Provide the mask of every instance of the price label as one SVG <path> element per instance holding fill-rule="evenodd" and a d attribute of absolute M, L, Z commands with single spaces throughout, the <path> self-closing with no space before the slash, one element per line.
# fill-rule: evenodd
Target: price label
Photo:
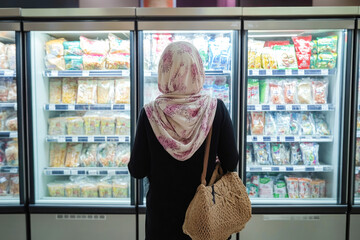
<path fill-rule="evenodd" d="M 17 103 L 15 103 L 14 106 L 14 110 L 17 111 Z"/>
<path fill-rule="evenodd" d="M 116 175 L 116 174 L 115 170 L 108 170 L 108 175 L 112 176 Z"/>
<path fill-rule="evenodd" d="M 69 170 L 64 170 L 63 173 L 64 171 L 63 175 L 71 175 L 71 171 Z"/>
<path fill-rule="evenodd" d="M 252 140 L 251 136 L 247 136 L 247 142 L 252 142 Z"/>
<path fill-rule="evenodd" d="M 305 75 L 305 71 L 303 70 L 298 70 L 298 75 Z"/>
<path fill-rule="evenodd" d="M 16 168 L 11 168 L 10 171 L 10 173 L 17 173 L 18 171 L 18 169 Z"/>
<path fill-rule="evenodd" d="M 66 141 L 65 136 L 58 136 L 57 139 L 58 142 L 65 142 Z"/>
<path fill-rule="evenodd" d="M 272 73 L 272 70 L 268 70 L 267 68 L 266 73 L 266 75 L 270 75 L 271 77 Z"/>
<path fill-rule="evenodd" d="M 286 110 L 289 111 L 293 110 L 292 109 L 292 105 L 284 105 L 286 106 Z"/>
<path fill-rule="evenodd" d="M 329 110 L 329 106 L 326 104 L 322 106 L 322 110 L 324 111 L 328 111 Z"/>
<path fill-rule="evenodd" d="M 94 136 L 88 136 L 88 142 L 94 142 Z"/>
<path fill-rule="evenodd" d="M 270 111 L 276 111 L 276 105 L 270 105 Z"/>
<path fill-rule="evenodd" d="M 89 77 L 89 73 L 91 72 L 88 71 L 83 71 L 82 74 L 83 77 Z"/>
<path fill-rule="evenodd" d="M 13 76 L 14 75 L 14 71 L 10 70 L 5 70 L 4 72 L 4 76 Z"/>
<path fill-rule="evenodd" d="M 321 166 L 315 166 L 315 171 L 319 172 L 317 171 L 323 171 L 323 167 Z"/>
<path fill-rule="evenodd" d="M 17 138 L 18 134 L 17 132 L 10 132 L 9 137 L 12 138 Z"/>
<path fill-rule="evenodd" d="M 69 105 L 68 106 L 68 110 L 70 111 L 74 111 L 75 109 L 75 105 L 71 104 Z"/>
<path fill-rule="evenodd" d="M 300 107 L 302 111 L 306 111 L 307 109 L 307 105 L 300 105 Z"/>
<path fill-rule="evenodd" d="M 97 175 L 97 170 L 88 170 L 88 175 Z"/>
<path fill-rule="evenodd" d="M 129 70 L 123 70 L 122 72 L 122 76 L 129 76 L 130 74 Z"/>
<path fill-rule="evenodd" d="M 144 76 L 148 77 L 151 76 L 151 71 L 147 70 L 144 71 Z"/>
<path fill-rule="evenodd" d="M 271 167 L 262 167 L 262 170 L 266 172 L 270 172 L 271 171 Z"/>
<path fill-rule="evenodd" d="M 78 175 L 78 170 L 70 170 L 72 176 L 73 175 Z"/>
<path fill-rule="evenodd" d="M 321 75 L 328 75 L 328 71 L 329 73 L 328 69 L 322 69 L 321 71 Z"/>
<path fill-rule="evenodd" d="M 254 75 L 258 76 L 259 74 L 259 70 L 257 69 L 253 69 L 252 71 L 252 75 Z"/>
<path fill-rule="evenodd" d="M 52 111 L 56 110 L 55 105 L 53 104 L 49 104 L 48 106 L 48 110 Z"/>
<path fill-rule="evenodd" d="M 261 105 L 255 105 L 255 111 L 261 111 L 262 110 Z"/>
<path fill-rule="evenodd" d="M 126 111 L 130 111 L 130 105 L 129 104 L 125 104 L 124 110 L 125 109 Z"/>
<path fill-rule="evenodd" d="M 78 142 L 78 137 L 77 136 L 73 136 L 72 138 L 72 142 Z"/>
<path fill-rule="evenodd" d="M 285 71 L 285 75 L 292 75 L 292 71 L 290 69 L 286 69 Z"/>
<path fill-rule="evenodd" d="M 57 77 L 58 75 L 58 71 L 54 70 L 52 70 L 50 76 L 53 77 Z"/>

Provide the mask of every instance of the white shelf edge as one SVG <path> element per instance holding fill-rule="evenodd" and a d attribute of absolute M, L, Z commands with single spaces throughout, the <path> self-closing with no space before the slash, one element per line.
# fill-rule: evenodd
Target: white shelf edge
<path fill-rule="evenodd" d="M 130 205 L 130 198 L 99 198 L 101 197 L 93 198 L 83 198 L 81 197 L 77 198 L 73 198 L 61 197 L 63 198 L 55 197 L 44 197 L 41 199 L 36 200 L 36 203 L 45 204 L 66 204 L 81 205 L 85 205 L 89 204 L 94 205 Z"/>
<path fill-rule="evenodd" d="M 288 199 L 283 199 L 277 198 L 279 199 L 273 198 L 255 198 L 251 197 L 250 199 L 252 204 L 273 204 L 275 205 L 280 204 L 282 205 L 287 204 L 291 205 L 292 204 L 302 204 L 306 205 L 317 204 L 336 204 L 337 202 L 335 198 L 320 198 L 314 199 L 316 198 L 296 199 L 292 199 L 286 198 Z"/>

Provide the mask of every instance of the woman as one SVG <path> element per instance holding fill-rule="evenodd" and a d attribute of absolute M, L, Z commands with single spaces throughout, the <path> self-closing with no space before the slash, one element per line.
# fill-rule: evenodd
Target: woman
<path fill-rule="evenodd" d="M 225 171 L 235 170 L 238 160 L 238 156 L 231 119 L 223 102 L 207 95 L 200 94 L 205 78 L 204 68 L 200 55 L 194 46 L 186 42 L 175 42 L 167 46 L 161 57 L 158 68 L 158 87 L 162 94 L 154 101 L 146 105 L 141 111 L 138 121 L 136 135 L 129 164 L 129 171 L 133 177 L 139 178 L 149 177 L 149 189 L 146 202 L 147 206 L 146 217 L 146 240 L 158 240 L 165 239 L 169 240 L 192 239 L 183 233 L 182 228 L 187 208 L 193 197 L 200 182 L 206 138 L 209 131 L 213 126 L 207 175 L 208 182 L 215 167 L 216 156 L 218 156 Z"/>

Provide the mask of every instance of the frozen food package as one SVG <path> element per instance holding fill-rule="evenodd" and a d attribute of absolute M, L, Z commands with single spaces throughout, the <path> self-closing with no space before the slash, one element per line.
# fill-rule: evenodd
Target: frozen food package
<path fill-rule="evenodd" d="M 83 144 L 82 152 L 80 156 L 80 166 L 83 167 L 96 167 L 98 166 L 97 155 L 98 144 L 94 143 Z"/>
<path fill-rule="evenodd" d="M 360 138 L 356 138 L 356 151 L 355 164 L 356 166 L 360 166 Z"/>
<path fill-rule="evenodd" d="M 16 80 L 11 81 L 13 82 L 8 82 L 8 94 L 7 101 L 10 102 L 16 102 L 17 100 L 17 87 Z"/>
<path fill-rule="evenodd" d="M 82 117 L 68 117 L 66 118 L 67 134 L 70 135 L 83 135 L 84 133 L 84 121 Z"/>
<path fill-rule="evenodd" d="M 296 113 L 294 112 L 290 114 L 290 134 L 293 135 L 298 135 L 299 133 L 299 113 Z"/>
<path fill-rule="evenodd" d="M 290 129 L 291 123 L 291 114 L 288 112 L 277 112 L 276 115 L 277 133 L 279 135 L 290 135 L 291 133 Z"/>
<path fill-rule="evenodd" d="M 116 198 L 128 198 L 129 196 L 128 190 L 129 188 L 129 184 L 123 176 L 123 178 L 119 177 L 115 178 L 114 178 L 112 182 L 112 189 L 113 197 Z"/>
<path fill-rule="evenodd" d="M 114 135 L 115 131 L 115 117 L 110 115 L 106 116 L 101 116 L 100 119 L 100 131 L 101 135 Z"/>
<path fill-rule="evenodd" d="M 93 113 L 86 113 L 83 117 L 85 129 L 85 134 L 88 135 L 100 135 L 100 116 L 97 115 Z"/>
<path fill-rule="evenodd" d="M 251 114 L 249 113 L 247 113 L 247 135 L 251 135 Z"/>
<path fill-rule="evenodd" d="M 109 33 L 108 36 L 110 47 L 110 49 L 109 53 L 125 53 L 130 54 L 130 41 L 128 40 L 124 40 L 111 33 Z"/>
<path fill-rule="evenodd" d="M 5 124 L 7 130 L 12 131 L 17 131 L 18 129 L 18 123 L 17 116 L 18 115 L 14 114 L 10 116 L 9 116 L 6 121 Z"/>
<path fill-rule="evenodd" d="M 261 165 L 272 165 L 270 145 L 269 143 L 254 143 L 253 146 L 254 149 L 255 163 Z"/>
<path fill-rule="evenodd" d="M 296 80 L 288 80 L 283 82 L 284 96 L 284 102 L 287 104 L 295 104 L 296 102 L 296 92 L 297 84 Z"/>
<path fill-rule="evenodd" d="M 247 192 L 250 198 L 254 198 L 259 197 L 259 186 L 254 184 L 250 182 L 247 182 L 246 185 L 247 188 Z"/>
<path fill-rule="evenodd" d="M 265 116 L 264 112 L 251 112 L 251 131 L 252 135 L 263 135 L 264 128 L 265 122 Z"/>
<path fill-rule="evenodd" d="M 336 54 L 337 52 L 337 46 L 338 36 L 334 35 L 335 36 L 319 37 L 317 39 L 317 51 L 319 54 L 322 53 L 331 53 Z"/>
<path fill-rule="evenodd" d="M 0 69 L 8 69 L 9 67 L 7 59 L 7 57 L 4 53 L 4 55 L 0 55 Z"/>
<path fill-rule="evenodd" d="M 83 69 L 86 70 L 101 70 L 105 69 L 105 64 L 106 56 L 102 55 L 83 55 Z"/>
<path fill-rule="evenodd" d="M 65 163 L 66 154 L 67 144 L 65 143 L 50 143 L 50 162 L 49 166 L 52 167 L 64 167 Z"/>
<path fill-rule="evenodd" d="M 96 80 L 88 80 L 80 79 L 79 78 L 78 83 L 77 103 L 78 104 L 96 104 L 97 102 L 97 84 Z"/>
<path fill-rule="evenodd" d="M 316 69 L 317 67 L 316 63 L 317 65 L 317 54 L 313 54 L 310 58 L 310 69 Z"/>
<path fill-rule="evenodd" d="M 299 189 L 299 198 L 310 198 L 311 196 L 311 179 L 307 178 L 300 178 L 298 179 Z"/>
<path fill-rule="evenodd" d="M 266 177 L 260 177 L 259 192 L 259 197 L 262 198 L 272 198 L 274 197 L 273 186 L 273 180 L 269 177 L 264 176 Z"/>
<path fill-rule="evenodd" d="M 303 165 L 303 163 L 301 153 L 300 147 L 299 143 L 290 143 L 291 154 L 290 159 L 290 164 L 293 165 Z"/>
<path fill-rule="evenodd" d="M 65 69 L 68 70 L 82 70 L 83 68 L 83 57 L 81 56 L 71 56 L 69 55 L 64 57 L 65 63 Z"/>
<path fill-rule="evenodd" d="M 6 111 L 0 111 L 0 130 L 5 130 L 6 128 L 5 123 L 6 119 L 8 116 L 8 112 Z"/>
<path fill-rule="evenodd" d="M 316 68 L 321 69 L 332 69 L 336 67 L 337 55 L 337 54 L 326 53 L 322 53 L 317 55 L 316 64 Z"/>
<path fill-rule="evenodd" d="M 66 118 L 61 117 L 58 117 L 54 118 L 50 118 L 48 119 L 49 127 L 48 134 L 51 135 L 65 135 L 66 133 Z"/>
<path fill-rule="evenodd" d="M 320 198 L 320 181 L 318 180 L 312 180 L 310 184 L 311 194 L 311 198 Z"/>
<path fill-rule="evenodd" d="M 295 199 L 293 198 L 299 198 L 299 185 L 298 178 L 292 177 L 285 177 L 286 184 L 287 186 L 287 190 L 289 198 Z"/>
<path fill-rule="evenodd" d="M 77 79 L 65 78 L 62 80 L 62 103 L 69 104 L 74 104 L 76 103 L 77 85 Z"/>
<path fill-rule="evenodd" d="M 303 112 L 299 113 L 300 133 L 302 135 L 314 135 L 315 133 L 315 124 L 313 116 L 313 114 L 309 112 Z"/>
<path fill-rule="evenodd" d="M 260 104 L 268 104 L 269 102 L 269 81 L 267 80 L 260 80 L 259 83 L 259 88 L 260 92 L 259 101 Z"/>
<path fill-rule="evenodd" d="M 0 102 L 7 102 L 8 100 L 8 94 L 9 90 L 8 86 L 7 81 L 3 81 L 6 79 L 0 79 Z"/>
<path fill-rule="evenodd" d="M 326 196 L 326 184 L 325 180 L 321 179 L 317 181 L 319 181 L 320 188 L 319 189 L 320 194 L 320 198 L 325 198 Z"/>
<path fill-rule="evenodd" d="M 85 182 L 80 185 L 81 193 L 81 197 L 86 198 L 97 198 L 98 196 L 98 191 L 97 184 L 93 182 Z"/>
<path fill-rule="evenodd" d="M 115 165 L 118 167 L 126 167 L 128 164 L 130 160 L 130 145 L 126 143 L 121 143 L 117 145 L 116 150 L 115 161 Z"/>
<path fill-rule="evenodd" d="M 9 180 L 9 174 L 0 173 L 0 196 L 6 196 L 8 194 Z"/>
<path fill-rule="evenodd" d="M 0 167 L 6 165 L 6 161 L 5 150 L 6 142 L 0 142 Z"/>
<path fill-rule="evenodd" d="M 278 41 L 266 41 L 264 47 L 269 47 L 271 48 L 275 46 L 289 45 L 290 43 L 290 41 L 285 40 L 282 40 Z"/>
<path fill-rule="evenodd" d="M 114 143 L 102 143 L 104 144 L 99 144 L 98 149 L 98 157 L 99 165 L 102 167 L 116 167 L 115 160 L 116 149 L 117 145 Z"/>
<path fill-rule="evenodd" d="M 251 104 L 259 104 L 259 80 L 257 79 L 248 79 L 248 102 L 246 103 Z"/>
<path fill-rule="evenodd" d="M 55 70 L 64 71 L 65 69 L 65 60 L 63 56 L 55 56 L 50 54 L 45 56 L 45 66 L 47 70 Z"/>
<path fill-rule="evenodd" d="M 284 181 L 280 180 L 276 182 L 275 181 L 274 188 L 274 198 L 285 198 L 287 197 L 286 184 Z"/>
<path fill-rule="evenodd" d="M 302 157 L 304 164 L 305 165 L 319 165 L 319 155 L 318 153 L 319 149 L 319 145 L 316 143 L 300 143 L 300 146 Z"/>
<path fill-rule="evenodd" d="M 259 186 L 260 182 L 260 176 L 258 175 L 252 175 L 251 178 L 251 183 L 255 184 L 255 185 Z"/>
<path fill-rule="evenodd" d="M 56 56 L 63 56 L 64 54 L 64 48 L 63 44 L 66 40 L 63 38 L 58 38 L 60 39 L 56 39 L 45 42 L 46 54 L 50 55 L 49 54 Z"/>
<path fill-rule="evenodd" d="M 326 121 L 326 118 L 324 114 L 322 113 L 314 113 L 315 129 L 317 130 L 315 131 L 317 135 L 329 135 L 331 134 L 330 130 Z"/>
<path fill-rule="evenodd" d="M 282 81 L 273 81 L 269 82 L 269 92 L 270 104 L 284 104 L 284 94 L 283 90 Z"/>
<path fill-rule="evenodd" d="M 261 67 L 261 52 L 264 46 L 265 41 L 259 41 L 251 39 L 249 39 L 248 44 L 248 69 L 260 69 Z"/>
<path fill-rule="evenodd" d="M 116 116 L 115 115 L 116 127 L 116 135 L 130 135 L 131 126 L 130 117 L 128 114 L 120 114 Z"/>
<path fill-rule="evenodd" d="M 311 50 L 311 54 L 314 55 L 318 53 L 317 50 L 317 40 L 312 40 L 310 43 Z"/>
<path fill-rule="evenodd" d="M 16 45 L 14 44 L 7 44 L 6 47 L 6 54 L 7 58 L 8 66 L 9 69 L 14 70 L 16 69 Z"/>
<path fill-rule="evenodd" d="M 286 144 L 282 143 L 271 143 L 271 153 L 272 161 L 274 165 L 289 165 L 290 163 L 290 150 L 288 146 Z"/>
<path fill-rule="evenodd" d="M 61 182 L 55 182 L 47 184 L 48 189 L 50 198 L 51 197 L 65 197 L 65 184 Z"/>
<path fill-rule="evenodd" d="M 123 53 L 119 53 L 117 54 L 108 54 L 106 58 L 106 65 L 105 63 L 106 69 L 112 70 L 110 69 L 129 69 L 130 67 L 130 54 Z"/>
<path fill-rule="evenodd" d="M 85 54 L 92 55 L 105 55 L 108 53 L 109 49 L 109 42 L 106 38 L 106 40 L 100 40 L 90 39 L 83 36 L 80 36 L 80 46 L 82 50 Z"/>
<path fill-rule="evenodd" d="M 64 51 L 64 55 L 67 56 L 79 56 L 83 55 L 83 52 L 80 46 L 80 41 L 65 41 L 64 43 L 63 41 Z"/>
<path fill-rule="evenodd" d="M 78 167 L 79 165 L 79 161 L 82 150 L 83 144 L 81 143 L 69 143 L 67 147 L 67 150 L 65 162 L 65 167 Z"/>
<path fill-rule="evenodd" d="M 248 165 L 252 165 L 253 163 L 252 148 L 252 144 L 247 144 L 246 147 L 246 164 Z"/>
<path fill-rule="evenodd" d="M 261 54 L 262 62 L 262 69 L 277 69 L 277 64 L 275 59 L 275 55 L 272 48 L 266 47 L 265 46 L 262 50 Z"/>
<path fill-rule="evenodd" d="M 115 82 L 115 104 L 130 104 L 130 83 L 129 79 L 116 79 Z"/>
<path fill-rule="evenodd" d="M 297 85 L 297 95 L 298 103 L 301 104 L 312 104 L 313 100 L 312 95 L 312 83 L 311 81 L 307 79 L 302 79 L 304 80 L 299 81 Z"/>
<path fill-rule="evenodd" d="M 312 93 L 314 99 L 314 103 L 317 104 L 327 104 L 328 90 L 328 83 L 327 79 L 322 79 L 324 80 L 312 81 L 312 88 L 313 92 Z"/>
<path fill-rule="evenodd" d="M 79 197 L 81 196 L 80 191 L 80 184 L 75 182 L 69 182 L 65 183 L 65 188 L 64 186 L 65 192 L 65 196 L 68 197 Z"/>
<path fill-rule="evenodd" d="M 277 125 L 275 118 L 275 114 L 272 112 L 266 112 L 265 115 L 265 124 L 264 135 L 276 135 L 277 131 L 277 128 L 276 123 Z"/>
<path fill-rule="evenodd" d="M 6 53 L 6 44 L 5 44 L 1 42 L 0 43 L 0 55 L 5 55 Z"/>
<path fill-rule="evenodd" d="M 279 69 L 298 69 L 297 61 L 295 55 L 295 50 L 294 45 L 285 45 L 279 46 L 277 45 L 273 47 L 273 48 L 275 52 L 277 64 Z"/>
<path fill-rule="evenodd" d="M 97 93 L 97 103 L 100 104 L 110 104 L 114 102 L 114 80 L 98 80 Z"/>
<path fill-rule="evenodd" d="M 111 198 L 112 196 L 112 185 L 109 178 L 107 177 L 103 178 L 105 179 L 101 179 L 99 183 L 97 183 L 98 191 L 100 199 L 101 198 Z"/>
<path fill-rule="evenodd" d="M 19 175 L 17 174 L 11 174 L 10 177 L 10 194 L 13 196 L 19 196 Z"/>
<path fill-rule="evenodd" d="M 310 60 L 312 48 L 310 43 L 311 43 L 312 36 L 310 35 L 308 36 L 300 36 L 292 37 L 292 39 L 294 43 L 297 60 L 298 65 L 298 69 L 309 69 L 310 67 Z"/>
<path fill-rule="evenodd" d="M 62 101 L 62 79 L 60 78 L 51 78 L 49 84 L 49 103 L 52 104 L 60 104 Z"/>

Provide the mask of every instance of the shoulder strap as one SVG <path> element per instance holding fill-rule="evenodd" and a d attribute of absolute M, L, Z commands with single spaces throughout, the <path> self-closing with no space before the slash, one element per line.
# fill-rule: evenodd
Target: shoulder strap
<path fill-rule="evenodd" d="M 208 162 L 210 146 L 211 142 L 212 130 L 212 126 L 208 134 L 206 141 L 206 145 L 204 157 L 203 167 L 203 171 L 201 177 L 201 184 L 205 185 L 206 187 L 206 178 Z"/>

